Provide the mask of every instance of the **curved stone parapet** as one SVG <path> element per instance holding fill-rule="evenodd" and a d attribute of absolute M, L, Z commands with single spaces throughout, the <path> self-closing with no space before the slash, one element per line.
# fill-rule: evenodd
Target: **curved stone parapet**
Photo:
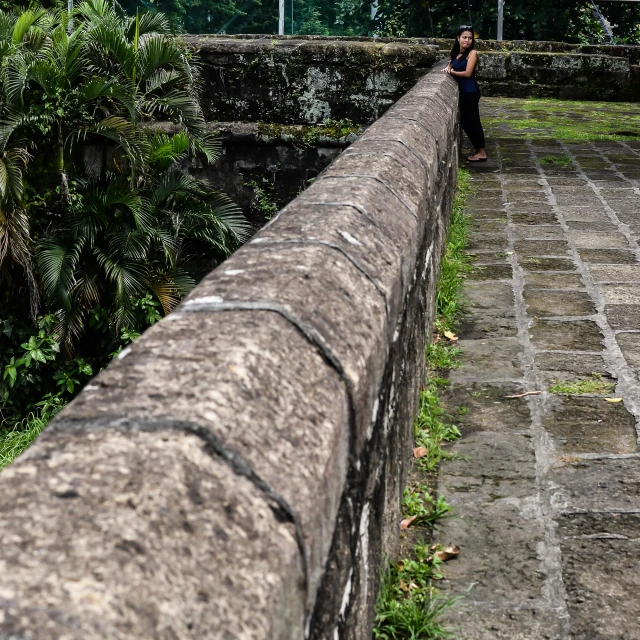
<path fill-rule="evenodd" d="M 15 463 L 0 474 L 0 637 L 40 640 L 223 638 L 370 638 L 380 568 L 396 543 L 405 467 L 410 459 L 413 421 L 423 377 L 425 337 L 433 314 L 435 286 L 457 172 L 457 84 L 435 70 L 422 79 L 244 247 L 204 279 L 176 311 L 150 329 L 93 380 Z"/>

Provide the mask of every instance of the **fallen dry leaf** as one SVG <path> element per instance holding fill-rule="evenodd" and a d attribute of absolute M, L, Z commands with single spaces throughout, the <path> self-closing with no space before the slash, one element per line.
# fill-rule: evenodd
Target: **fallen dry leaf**
<path fill-rule="evenodd" d="M 428 453 L 428 450 L 424 447 L 420 446 L 413 449 L 413 452 L 414 458 L 421 458 L 425 457 Z"/>
<path fill-rule="evenodd" d="M 415 515 L 405 519 L 401 521 L 400 528 L 402 530 L 406 530 L 415 520 L 419 516 Z"/>
<path fill-rule="evenodd" d="M 445 562 L 449 560 L 457 557 L 460 553 L 460 547 L 457 545 L 452 545 L 444 550 L 438 551 L 434 554 L 440 561 Z"/>
<path fill-rule="evenodd" d="M 456 336 L 453 332 L 449 331 L 445 331 L 444 334 L 445 337 L 449 340 L 453 342 L 458 341 L 458 336 Z"/>
<path fill-rule="evenodd" d="M 400 580 L 398 584 L 398 587 L 405 593 L 409 591 L 410 587 L 410 586 L 405 583 L 404 581 Z"/>
<path fill-rule="evenodd" d="M 542 393 L 541 391 L 528 391 L 526 392 L 521 394 L 506 396 L 504 397 L 507 399 L 521 398 L 527 396 L 534 395 L 538 395 Z"/>
<path fill-rule="evenodd" d="M 622 398 L 605 398 L 605 402 L 606 401 L 610 403 L 618 403 L 622 401 Z"/>

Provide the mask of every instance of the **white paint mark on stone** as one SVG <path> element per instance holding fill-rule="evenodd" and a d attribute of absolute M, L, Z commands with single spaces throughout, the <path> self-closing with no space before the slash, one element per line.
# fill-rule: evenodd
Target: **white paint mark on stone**
<path fill-rule="evenodd" d="M 358 246 L 362 246 L 362 243 L 346 231 L 339 231 L 339 233 L 345 240 L 351 244 Z"/>
<path fill-rule="evenodd" d="M 219 296 L 204 296 L 202 297 L 193 299 L 186 302 L 185 301 L 185 305 L 190 306 L 190 305 L 207 304 L 218 304 L 224 302 L 223 298 Z"/>
<path fill-rule="evenodd" d="M 367 601 L 369 564 L 368 551 L 369 522 L 370 516 L 370 503 L 367 502 L 363 507 L 360 523 L 359 532 L 362 563 L 364 571 L 364 575 L 361 576 L 363 585 L 363 601 Z"/>
<path fill-rule="evenodd" d="M 238 275 L 245 272 L 245 270 L 243 269 L 229 269 L 225 271 L 224 270 L 225 275 L 233 276 Z"/>
<path fill-rule="evenodd" d="M 118 360 L 123 359 L 128 356 L 131 352 L 131 347 L 125 347 L 127 348 L 123 349 L 117 357 Z"/>

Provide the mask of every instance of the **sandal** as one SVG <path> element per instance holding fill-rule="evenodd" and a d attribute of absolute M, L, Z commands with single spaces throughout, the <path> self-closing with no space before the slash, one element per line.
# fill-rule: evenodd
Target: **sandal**
<path fill-rule="evenodd" d="M 474 159 L 470 157 L 466 159 L 469 161 L 467 162 L 485 162 L 489 159 L 486 157 L 482 158 L 478 158 Z"/>

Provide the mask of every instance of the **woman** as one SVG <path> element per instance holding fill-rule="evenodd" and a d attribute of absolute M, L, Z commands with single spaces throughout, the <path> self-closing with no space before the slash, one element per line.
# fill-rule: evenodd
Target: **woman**
<path fill-rule="evenodd" d="M 457 37 L 451 52 L 451 61 L 441 72 L 451 74 L 459 83 L 460 97 L 461 125 L 468 136 L 475 148 L 475 154 L 467 158 L 471 162 L 483 162 L 487 161 L 484 132 L 480 119 L 479 109 L 480 91 L 475 78 L 475 72 L 478 61 L 478 55 L 475 49 L 475 39 L 473 27 L 469 25 L 463 25 L 458 30 Z"/>

